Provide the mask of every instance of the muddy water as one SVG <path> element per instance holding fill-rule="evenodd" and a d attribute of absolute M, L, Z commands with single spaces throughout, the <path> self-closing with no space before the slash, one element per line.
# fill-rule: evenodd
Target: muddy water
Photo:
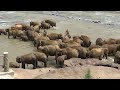
<path fill-rule="evenodd" d="M 52 29 L 48 30 L 48 33 L 54 32 L 59 33 L 64 33 L 64 32 L 67 28 L 72 36 L 77 35 L 82 35 L 80 34 L 86 35 L 90 37 L 92 41 L 92 43 L 95 43 L 96 38 L 101 37 L 105 39 L 110 38 L 120 38 L 119 32 L 120 34 L 119 26 L 120 28 L 119 21 L 120 21 L 119 12 L 118 13 L 112 12 L 92 12 L 72 11 L 51 11 L 52 12 L 48 11 L 28 11 L 30 12 L 24 11 L 8 11 L 10 12 L 4 11 L 0 11 L 0 28 L 6 28 L 11 26 L 15 24 L 15 23 L 19 23 L 23 22 L 24 23 L 29 24 L 30 21 L 38 21 L 40 22 L 45 19 L 52 19 L 56 21 L 57 23 L 57 27 L 51 28 Z M 0 38 L 0 53 L 1 55 L 4 51 L 8 51 L 9 53 L 9 60 L 11 61 L 15 61 L 16 56 L 23 55 L 31 52 L 36 51 L 36 49 L 31 41 L 27 42 L 24 42 L 17 39 L 8 39 L 7 36 L 1 35 Z M 51 66 L 56 63 L 55 62 L 51 62 L 49 63 L 50 65 L 48 66 Z M 91 21 L 100 21 L 100 23 L 94 23 Z M 52 61 L 55 58 L 51 58 Z"/>

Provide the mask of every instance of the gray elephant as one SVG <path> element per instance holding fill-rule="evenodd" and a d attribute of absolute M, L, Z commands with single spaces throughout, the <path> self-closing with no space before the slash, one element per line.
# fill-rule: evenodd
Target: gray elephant
<path fill-rule="evenodd" d="M 61 48 L 57 45 L 45 45 L 47 46 L 42 46 L 38 47 L 38 51 L 45 53 L 47 56 L 47 57 L 50 56 L 55 56 L 56 54 L 56 50 L 60 49 Z"/>
<path fill-rule="evenodd" d="M 50 24 L 49 23 L 41 22 L 40 28 L 45 29 L 50 29 Z"/>
<path fill-rule="evenodd" d="M 67 60 L 67 55 L 61 55 L 63 56 L 58 56 L 57 60 L 56 61 L 56 65 L 58 63 L 61 68 L 65 67 L 64 66 L 64 60 Z"/>
<path fill-rule="evenodd" d="M 9 67 L 14 68 L 20 68 L 20 64 L 16 62 L 9 62 Z"/>
<path fill-rule="evenodd" d="M 22 68 L 26 69 L 25 68 L 25 64 L 32 64 L 33 65 L 33 69 L 35 69 L 37 66 L 38 65 L 36 56 L 32 53 L 28 53 L 30 54 L 26 54 L 21 56 L 17 56 L 16 58 L 16 62 L 21 63 L 22 63 Z"/>
<path fill-rule="evenodd" d="M 20 38 L 20 40 L 24 41 L 28 41 L 29 40 L 27 36 L 28 35 L 21 35 Z"/>
<path fill-rule="evenodd" d="M 5 29 L 0 29 L 0 36 L 2 34 L 7 35 L 7 33 Z"/>
<path fill-rule="evenodd" d="M 51 40 L 39 40 L 37 43 L 37 50 L 39 46 L 52 45 L 59 45 L 59 41 Z"/>
<path fill-rule="evenodd" d="M 63 39 L 63 36 L 60 32 L 60 34 L 55 33 L 51 33 L 47 35 L 50 39 L 50 40 Z"/>
<path fill-rule="evenodd" d="M 49 19 L 45 20 L 45 22 L 50 24 L 53 28 L 54 25 L 56 28 L 56 22 L 52 20 L 47 20 Z"/>
<path fill-rule="evenodd" d="M 103 39 L 101 38 L 97 38 L 96 41 L 96 45 L 102 46 L 104 43 Z"/>
<path fill-rule="evenodd" d="M 41 52 L 33 52 L 33 53 L 36 57 L 38 62 L 39 61 L 40 61 L 44 63 L 44 67 L 47 67 L 47 63 L 48 59 L 46 54 Z"/>
<path fill-rule="evenodd" d="M 102 60 L 103 57 L 106 57 L 107 60 L 108 54 L 108 48 L 93 48 L 91 51 L 90 50 L 88 54 L 90 55 L 87 57 L 92 58 L 99 58 L 99 60 Z"/>
<path fill-rule="evenodd" d="M 91 41 L 89 37 L 84 35 L 81 35 L 80 38 L 83 42 L 84 43 L 84 47 L 89 47 L 91 45 Z"/>
<path fill-rule="evenodd" d="M 35 25 L 39 25 L 39 22 L 35 22 L 31 21 L 30 23 L 31 24 L 29 25 L 34 27 Z"/>
<path fill-rule="evenodd" d="M 79 53 L 78 50 L 74 49 L 75 48 L 66 47 L 68 48 L 57 49 L 56 52 L 56 60 L 57 58 L 57 57 L 63 55 L 67 55 L 67 59 L 74 58 L 78 58 L 79 57 Z"/>
<path fill-rule="evenodd" d="M 114 58 L 114 63 L 116 63 L 120 64 L 120 51 L 117 51 Z"/>
<path fill-rule="evenodd" d="M 12 29 L 8 29 L 10 28 L 6 29 L 7 34 L 8 36 L 8 40 L 10 37 L 11 35 L 12 37 Z"/>
<path fill-rule="evenodd" d="M 51 40 L 46 36 L 42 36 L 34 38 L 34 47 L 35 45 L 38 46 L 40 45 L 40 41 L 43 40 Z"/>

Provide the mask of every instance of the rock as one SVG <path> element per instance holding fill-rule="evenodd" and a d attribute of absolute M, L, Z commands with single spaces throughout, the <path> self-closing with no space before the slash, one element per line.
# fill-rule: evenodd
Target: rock
<path fill-rule="evenodd" d="M 101 23 L 101 21 L 91 21 L 94 23 Z"/>
<path fill-rule="evenodd" d="M 66 61 L 64 63 L 66 67 L 77 66 L 90 65 L 97 66 L 101 66 L 110 67 L 118 69 L 120 69 L 120 65 L 118 64 L 116 64 L 112 62 L 107 61 L 103 61 L 96 59 L 88 58 L 90 59 L 84 59 L 76 58 L 72 58 L 68 60 L 64 60 Z"/>
<path fill-rule="evenodd" d="M 90 72 L 91 79 L 120 79 L 120 70 L 113 68 L 101 66 L 96 66 L 88 65 L 86 66 L 77 66 L 62 68 L 55 70 L 49 72 L 44 74 L 39 75 L 33 79 L 85 79 L 85 75 L 86 75 L 89 68 Z"/>

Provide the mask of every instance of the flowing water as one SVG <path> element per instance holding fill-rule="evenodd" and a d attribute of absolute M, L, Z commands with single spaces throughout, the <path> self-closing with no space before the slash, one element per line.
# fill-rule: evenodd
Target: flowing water
<path fill-rule="evenodd" d="M 72 36 L 77 35 L 81 35 L 81 34 L 89 36 L 92 41 L 92 43 L 95 43 L 96 38 L 101 37 L 104 39 L 111 38 L 120 38 L 120 12 L 118 11 L 0 11 L 0 28 L 7 28 L 15 24 L 16 23 L 24 23 L 29 24 L 30 21 L 36 21 L 40 22 L 45 19 L 52 19 L 56 21 L 57 23 L 57 27 L 51 28 L 52 29 L 48 30 L 48 33 L 53 32 L 60 33 L 64 33 L 67 28 Z M 4 51 L 7 51 L 9 54 L 9 61 L 15 61 L 16 56 L 23 55 L 31 52 L 36 51 L 36 49 L 31 41 L 27 42 L 24 42 L 17 39 L 8 39 L 7 36 L 3 35 L 1 35 L 0 38 L 0 54 L 3 54 Z M 0 56 L 0 61 L 2 64 L 2 59 Z M 51 62 L 51 66 L 54 63 L 56 62 Z M 94 22 L 98 22 L 99 23 L 94 23 Z"/>

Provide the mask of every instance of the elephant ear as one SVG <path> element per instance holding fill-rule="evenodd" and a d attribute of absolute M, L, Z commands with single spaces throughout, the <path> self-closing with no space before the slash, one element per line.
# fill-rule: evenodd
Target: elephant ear
<path fill-rule="evenodd" d="M 67 59 L 67 55 L 65 55 L 64 57 L 65 61 Z"/>

